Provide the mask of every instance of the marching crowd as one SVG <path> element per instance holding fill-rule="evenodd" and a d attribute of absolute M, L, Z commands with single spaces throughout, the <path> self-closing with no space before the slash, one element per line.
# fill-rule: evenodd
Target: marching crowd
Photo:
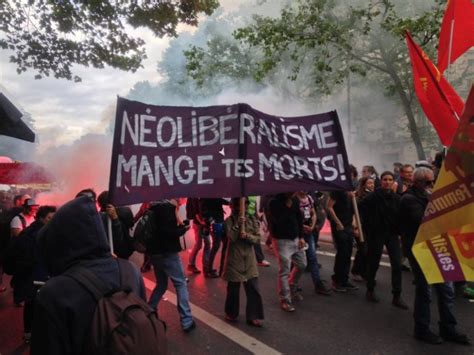
<path fill-rule="evenodd" d="M 239 316 L 239 292 L 242 283 L 247 299 L 245 319 L 250 326 L 263 327 L 264 307 L 258 284 L 258 267 L 271 266 L 262 250 L 262 243 L 272 249 L 278 264 L 277 294 L 283 311 L 294 312 L 304 295 L 298 283 L 305 270 L 309 271 L 315 293 L 329 297 L 335 292 L 354 292 L 364 285 L 367 302 L 379 303 L 376 277 L 384 247 L 390 259 L 391 271 L 392 305 L 403 311 L 410 308 L 402 295 L 402 269 L 408 269 L 413 273 L 415 288 L 414 313 L 414 337 L 434 345 L 446 341 L 469 345 L 469 337 L 458 332 L 453 311 L 455 290 L 452 283 L 429 285 L 411 250 L 440 166 L 423 161 L 415 165 L 395 163 L 393 171 L 386 171 L 379 175 L 373 166 L 363 166 L 360 178 L 357 169 L 351 165 L 354 191 L 309 192 L 305 191 L 282 193 L 270 196 L 225 199 L 221 198 L 177 198 L 144 203 L 134 216 L 130 208 L 112 206 L 107 190 L 97 196 L 93 189 L 82 190 L 70 201 L 56 210 L 56 206 L 39 206 L 30 195 L 17 195 L 14 200 L 15 207 L 3 211 L 1 216 L 2 234 L 0 249 L 0 293 L 7 289 L 2 281 L 3 271 L 12 275 L 13 303 L 23 308 L 24 341 L 31 344 L 32 354 L 81 354 L 86 346 L 92 353 L 104 345 L 98 335 L 108 331 L 109 327 L 97 313 L 128 312 L 128 308 L 116 305 L 134 304 L 147 315 L 127 313 L 131 324 L 123 324 L 120 339 L 115 335 L 109 339 L 108 348 L 113 341 L 117 349 L 134 349 L 131 353 L 164 353 L 164 333 L 155 312 L 170 280 L 175 288 L 181 327 L 186 334 L 196 328 L 189 302 L 188 276 L 202 273 L 208 279 L 223 278 L 227 283 L 227 293 L 224 306 L 226 322 L 236 322 Z M 330 283 L 322 279 L 317 254 L 319 234 L 327 218 L 330 224 L 336 254 Z M 141 271 L 127 260 L 135 250 L 144 253 L 143 273 L 153 267 L 157 285 L 147 301 Z M 182 238 L 191 227 L 196 240 L 190 254 L 188 265 L 184 268 L 179 252 L 183 250 Z M 430 326 L 430 306 L 432 289 L 438 294 L 439 332 L 433 332 Z M 185 202 L 187 219 L 180 219 L 179 208 Z M 231 212 L 227 217 L 223 206 L 229 206 Z M 133 331 L 138 323 L 143 331 Z M 202 270 L 197 262 L 200 251 Z M 140 349 L 133 348 L 134 344 L 140 344 Z M 351 261 L 355 246 L 355 260 Z"/>

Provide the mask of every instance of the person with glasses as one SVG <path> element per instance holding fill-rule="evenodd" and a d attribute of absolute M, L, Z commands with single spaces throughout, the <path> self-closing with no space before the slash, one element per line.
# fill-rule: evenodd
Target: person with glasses
<path fill-rule="evenodd" d="M 400 229 L 404 250 L 409 259 L 415 280 L 415 294 L 414 317 L 415 322 L 414 331 L 414 335 L 416 339 L 432 344 L 440 344 L 443 340 L 466 345 L 470 344 L 470 341 L 466 335 L 458 332 L 455 327 L 457 323 L 453 313 L 453 309 L 455 294 L 452 282 L 429 285 L 420 267 L 411 250 L 415 239 L 431 194 L 434 186 L 434 173 L 430 168 L 424 167 L 415 168 L 413 184 L 401 198 L 400 207 Z M 431 318 L 430 305 L 432 297 L 432 287 L 437 294 L 439 318 L 439 336 L 430 330 L 430 324 Z"/>

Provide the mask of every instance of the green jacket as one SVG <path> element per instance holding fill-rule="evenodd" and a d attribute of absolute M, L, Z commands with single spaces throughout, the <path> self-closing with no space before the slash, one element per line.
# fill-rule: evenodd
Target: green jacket
<path fill-rule="evenodd" d="M 246 215 L 246 219 L 245 229 L 248 235 L 247 239 L 241 239 L 239 236 L 239 227 L 238 216 L 231 215 L 225 220 L 224 225 L 226 235 L 228 239 L 228 245 L 225 260 L 223 277 L 226 281 L 237 282 L 245 282 L 252 278 L 258 277 L 258 269 L 253 245 L 260 243 L 259 226 L 258 220 L 253 216 Z"/>

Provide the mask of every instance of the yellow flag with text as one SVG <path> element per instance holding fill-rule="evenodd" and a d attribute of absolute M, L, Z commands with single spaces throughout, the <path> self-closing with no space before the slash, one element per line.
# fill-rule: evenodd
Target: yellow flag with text
<path fill-rule="evenodd" d="M 429 203 L 427 207 L 412 250 L 429 284 L 451 281 L 474 281 L 474 85 L 466 103 L 464 112 L 460 120 L 459 125 L 440 172 Z"/>

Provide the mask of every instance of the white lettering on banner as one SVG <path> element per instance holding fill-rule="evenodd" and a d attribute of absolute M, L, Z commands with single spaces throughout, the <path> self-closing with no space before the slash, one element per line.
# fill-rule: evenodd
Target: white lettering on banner
<path fill-rule="evenodd" d="M 147 135 L 151 133 L 151 129 L 150 128 L 146 128 L 146 122 L 156 122 L 156 117 L 154 116 L 144 115 L 140 115 L 140 144 L 141 146 L 150 147 L 157 147 L 157 145 L 156 141 L 152 142 L 150 141 L 146 141 L 145 135 Z"/>
<path fill-rule="evenodd" d="M 154 158 L 155 170 L 155 183 L 156 187 L 161 185 L 160 174 L 160 170 L 161 172 L 165 178 L 166 181 L 171 187 L 174 183 L 174 170 L 173 161 L 171 156 L 167 156 L 168 164 L 167 169 L 165 166 L 163 162 L 159 156 L 155 156 Z"/>
<path fill-rule="evenodd" d="M 256 140 L 253 131 L 254 127 L 255 129 L 254 117 L 246 113 L 242 113 L 240 116 L 240 132 L 239 143 L 244 145 L 245 141 L 245 134 L 247 134 L 250 138 L 251 144 L 255 144 Z"/>
<path fill-rule="evenodd" d="M 139 187 L 147 185 L 152 186 L 162 186 L 165 181 L 170 186 L 179 183 L 187 185 L 193 183 L 201 185 L 210 184 L 214 184 L 214 179 L 204 175 L 210 172 L 210 168 L 205 163 L 214 159 L 212 155 L 197 156 L 197 163 L 194 162 L 192 158 L 186 155 L 181 156 L 173 161 L 173 157 L 168 156 L 166 165 L 159 156 L 154 156 L 152 159 L 144 155 L 139 156 L 133 155 L 127 160 L 121 153 L 118 157 L 116 187 L 123 187 L 124 176 L 130 176 L 130 187 Z M 161 179 L 162 174 L 165 179 Z"/>
<path fill-rule="evenodd" d="M 149 186 L 155 186 L 153 172 L 152 170 L 149 162 L 147 156 L 142 156 L 139 167 L 138 171 L 137 184 L 139 186 L 143 186 L 143 178 L 147 176 L 148 180 Z"/>
<path fill-rule="evenodd" d="M 175 163 L 175 175 L 179 182 L 183 184 L 187 184 L 191 183 L 196 172 L 193 168 L 194 166 L 192 159 L 188 156 L 181 156 L 179 157 L 178 157 Z M 189 169 L 183 171 L 187 178 L 183 178 L 183 177 L 180 170 L 181 166 L 181 162 L 182 162 L 185 161 L 189 164 L 188 165 Z"/>
<path fill-rule="evenodd" d="M 270 122 L 263 119 L 256 118 L 249 114 L 245 113 L 240 114 L 234 113 L 216 117 L 212 116 L 196 116 L 196 112 L 192 110 L 190 118 L 164 116 L 158 118 L 152 115 L 143 114 L 131 116 L 124 110 L 121 124 L 120 141 L 121 145 L 129 144 L 129 139 L 134 146 L 169 148 L 174 146 L 182 148 L 211 146 L 215 144 L 226 145 L 243 144 L 247 143 L 254 144 L 267 144 L 271 147 L 292 149 L 294 151 L 317 149 L 327 149 L 337 147 L 338 143 L 334 136 L 334 121 L 326 121 L 306 127 L 302 125 L 294 124 L 286 125 L 284 120 L 280 123 Z M 237 125 L 232 123 L 238 119 Z M 156 141 L 152 138 L 156 137 Z"/>
<path fill-rule="evenodd" d="M 272 172 L 275 180 L 292 180 L 295 176 L 302 177 L 305 173 L 308 178 L 313 179 L 313 171 L 316 176 L 316 180 L 335 181 L 340 173 L 336 166 L 336 158 L 332 155 L 328 155 L 321 158 L 292 156 L 286 154 L 279 157 L 275 152 L 268 159 L 263 153 L 259 153 L 259 181 L 265 181 L 265 172 Z M 321 173 L 325 171 L 325 175 Z"/>
<path fill-rule="evenodd" d="M 219 122 L 216 117 L 208 116 L 199 116 L 199 127 L 200 133 L 199 138 L 201 146 L 207 146 L 215 144 L 219 141 L 219 132 L 217 129 Z M 206 131 L 210 131 L 213 136 L 210 140 L 206 140 L 205 135 Z M 205 125 L 206 121 L 209 121 L 209 124 Z"/>
<path fill-rule="evenodd" d="M 139 116 L 135 114 L 134 125 L 134 129 L 132 129 L 132 127 L 128 118 L 127 112 L 125 110 L 123 113 L 121 132 L 121 136 L 120 141 L 121 145 L 125 145 L 125 134 L 127 129 L 132 140 L 134 145 L 138 145 L 138 121 L 137 116 Z"/>
<path fill-rule="evenodd" d="M 177 133 L 177 126 L 175 122 L 172 117 L 167 116 L 165 116 L 161 118 L 160 119 L 157 126 L 157 140 L 160 146 L 165 147 L 171 147 L 174 143 L 176 139 Z M 163 127 L 165 123 L 169 123 L 171 128 L 171 132 L 170 137 L 168 141 L 164 141 L 163 136 Z"/>
<path fill-rule="evenodd" d="M 230 114 L 228 115 L 220 116 L 220 131 L 219 129 L 220 137 L 220 143 L 221 145 L 232 144 L 236 144 L 238 143 L 237 139 L 226 139 L 225 136 L 226 132 L 230 132 L 232 131 L 232 127 L 230 126 L 226 126 L 226 121 L 238 119 L 238 115 L 236 114 Z"/>
<path fill-rule="evenodd" d="M 214 179 L 204 179 L 203 174 L 205 172 L 209 172 L 209 168 L 208 166 L 204 166 L 204 161 L 212 161 L 214 156 L 210 155 L 206 155 L 204 156 L 198 156 L 198 165 L 197 169 L 198 175 L 198 184 L 212 184 L 214 181 Z"/>
<path fill-rule="evenodd" d="M 135 155 L 130 158 L 128 162 L 122 154 L 119 154 L 118 157 L 116 180 L 117 181 L 116 186 L 121 188 L 122 184 L 122 170 L 131 174 L 132 182 L 131 180 L 131 185 L 134 186 L 136 185 L 136 180 L 137 162 L 137 158 Z"/>
<path fill-rule="evenodd" d="M 182 117 L 178 117 L 176 118 L 177 122 L 177 129 L 178 135 L 177 133 L 178 145 L 180 147 L 190 147 L 192 146 L 192 142 L 183 142 L 183 134 Z"/>

